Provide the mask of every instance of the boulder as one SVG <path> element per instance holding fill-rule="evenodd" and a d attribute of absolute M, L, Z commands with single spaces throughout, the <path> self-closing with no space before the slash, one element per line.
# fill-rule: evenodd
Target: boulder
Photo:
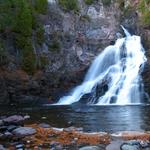
<path fill-rule="evenodd" d="M 12 133 L 17 136 L 26 136 L 31 135 L 36 133 L 36 130 L 34 128 L 28 127 L 22 127 L 18 128 L 14 130 L 13 131 Z"/>
<path fill-rule="evenodd" d="M 14 123 L 18 123 L 24 121 L 24 117 L 23 117 L 19 115 L 12 115 L 14 116 L 10 116 L 2 120 L 4 121 L 4 122 L 9 124 Z"/>
<path fill-rule="evenodd" d="M 121 150 L 141 150 L 140 146 L 136 145 L 132 145 L 124 144 L 121 146 Z"/>
<path fill-rule="evenodd" d="M 80 150 L 102 150 L 97 146 L 86 146 L 79 149 Z"/>
<path fill-rule="evenodd" d="M 123 141 L 118 140 L 116 141 L 112 141 L 106 148 L 106 150 L 120 150 L 120 148 L 123 143 Z"/>
<path fill-rule="evenodd" d="M 0 126 L 3 126 L 4 124 L 3 120 L 0 120 Z"/>
<path fill-rule="evenodd" d="M 49 124 L 45 123 L 41 123 L 40 125 L 39 123 L 39 127 L 46 128 L 50 128 L 51 126 Z"/>
<path fill-rule="evenodd" d="M 0 150 L 6 150 L 6 147 L 5 149 L 3 145 L 0 145 Z"/>

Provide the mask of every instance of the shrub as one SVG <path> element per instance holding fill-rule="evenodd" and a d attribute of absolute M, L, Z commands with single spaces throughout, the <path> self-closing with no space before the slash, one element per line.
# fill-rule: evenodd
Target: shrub
<path fill-rule="evenodd" d="M 142 0 L 139 5 L 139 9 L 142 14 L 142 16 L 141 20 L 144 25 L 150 25 L 150 9 L 149 8 L 150 4 L 150 0 Z"/>
<path fill-rule="evenodd" d="M 95 0 L 84 0 L 85 4 L 90 5 L 92 5 L 93 4 Z"/>
<path fill-rule="evenodd" d="M 23 70 L 24 70 L 29 74 L 33 74 L 36 70 L 36 58 L 34 53 L 33 48 L 30 41 L 27 41 L 23 49 L 22 48 L 21 56 L 22 54 L 22 59 L 21 63 L 22 61 L 21 65 Z"/>
<path fill-rule="evenodd" d="M 78 1 L 76 0 L 58 0 L 60 5 L 62 6 L 64 10 L 68 11 L 69 10 L 78 11 L 79 10 Z"/>
<path fill-rule="evenodd" d="M 39 25 L 40 23 L 39 14 L 44 14 L 47 12 L 48 6 L 48 0 L 0 0 L 0 32 L 7 33 L 9 30 L 9 35 L 14 38 L 13 41 L 15 41 L 15 45 L 14 46 L 18 49 L 21 56 L 20 60 L 22 68 L 26 71 L 31 74 L 36 70 L 36 57 L 33 50 L 32 41 L 32 37 L 33 29 L 35 34 L 36 32 L 36 42 L 34 43 L 42 44 L 44 40 L 44 30 L 42 26 L 43 25 Z M 6 59 L 6 53 L 5 48 L 0 45 L 0 61 Z M 8 35 L 7 37 L 6 35 L 6 41 L 7 39 Z M 1 34 L 4 35 L 6 34 Z"/>
<path fill-rule="evenodd" d="M 32 32 L 32 12 L 28 4 L 25 0 L 17 0 L 16 4 L 15 5 L 17 6 L 16 11 L 16 25 L 14 31 L 15 29 L 15 32 L 22 34 L 24 36 L 31 36 Z"/>
<path fill-rule="evenodd" d="M 39 45 L 41 45 L 44 41 L 44 30 L 43 26 L 40 25 L 37 29 L 36 32 L 36 40 Z"/>
<path fill-rule="evenodd" d="M 1 0 L 0 3 L 0 32 L 5 32 L 6 28 L 8 30 L 12 30 L 12 27 L 13 29 L 15 23 L 14 16 L 14 12 L 12 10 L 12 4 L 10 0 Z"/>
<path fill-rule="evenodd" d="M 42 14 L 46 14 L 46 13 L 48 9 L 48 0 L 35 0 L 35 8 L 37 12 Z"/>

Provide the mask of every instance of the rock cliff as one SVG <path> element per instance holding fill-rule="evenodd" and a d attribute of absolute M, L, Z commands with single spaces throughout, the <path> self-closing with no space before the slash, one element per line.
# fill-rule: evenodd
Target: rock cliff
<path fill-rule="evenodd" d="M 70 2 L 66 0 L 48 0 L 48 9 L 46 13 L 38 15 L 38 20 L 44 29 L 43 40 L 40 40 L 40 44 L 35 41 L 37 34 L 32 34 L 32 45 L 34 49 L 34 54 L 38 61 L 39 68 L 36 69 L 32 75 L 23 70 L 18 63 L 17 51 L 7 36 L 7 48 L 12 59 L 14 60 L 1 67 L 0 76 L 0 104 L 9 103 L 23 103 L 32 102 L 32 104 L 38 103 L 42 101 L 45 102 L 52 102 L 56 100 L 71 88 L 80 83 L 84 77 L 85 73 L 95 56 L 102 52 L 105 47 L 114 43 L 117 38 L 124 36 L 120 26 L 121 25 L 125 26 L 132 34 L 140 35 L 142 38 L 148 60 L 148 61 L 143 74 L 143 79 L 145 83 L 146 91 L 150 94 L 150 80 L 149 76 L 150 68 L 150 44 L 149 46 L 150 38 L 150 22 L 144 18 L 147 12 L 143 12 L 142 8 L 148 9 L 148 16 L 150 17 L 149 7 L 150 1 L 143 3 L 138 0 L 134 1 L 130 0 L 81 0 L 77 0 L 73 3 L 69 5 L 63 1 Z"/>

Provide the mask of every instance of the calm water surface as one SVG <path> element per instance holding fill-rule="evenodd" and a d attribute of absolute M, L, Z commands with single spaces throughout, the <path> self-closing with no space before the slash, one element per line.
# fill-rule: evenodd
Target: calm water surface
<path fill-rule="evenodd" d="M 31 118 L 25 123 L 44 123 L 42 122 L 48 123 L 52 126 L 61 128 L 70 126 L 83 127 L 85 131 L 95 132 L 96 131 L 103 131 L 112 132 L 128 130 L 133 130 L 131 131 L 138 130 L 143 130 L 150 131 L 150 106 L 148 105 L 124 106 L 88 106 L 82 105 L 84 106 L 54 106 L 31 108 L 22 108 L 4 107 L 0 108 L 0 115 L 4 115 L 19 114 L 25 115 L 27 114 L 31 116 Z"/>

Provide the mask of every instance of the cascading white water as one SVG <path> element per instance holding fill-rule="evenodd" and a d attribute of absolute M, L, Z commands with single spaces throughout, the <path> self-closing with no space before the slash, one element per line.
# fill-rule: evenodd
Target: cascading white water
<path fill-rule="evenodd" d="M 140 72 L 146 60 L 144 50 L 142 46 L 140 37 L 135 35 L 131 36 L 129 32 L 123 27 L 122 27 L 126 35 L 126 37 L 124 38 L 118 39 L 115 44 L 116 45 L 110 46 L 109 46 L 95 59 L 87 73 L 87 74 L 82 84 L 78 86 L 71 92 L 69 96 L 65 96 L 61 98 L 57 104 L 64 105 L 72 104 L 73 103 L 78 102 L 81 98 L 83 96 L 88 93 L 91 93 L 94 88 L 98 85 L 102 84 L 105 80 L 107 83 L 108 89 L 102 96 L 98 97 L 96 101 L 90 101 L 90 103 L 100 105 L 108 104 L 112 103 L 112 99 L 114 99 L 114 103 L 117 104 L 121 105 L 135 103 L 141 103 L 140 98 L 141 100 L 141 91 L 140 86 L 141 81 Z"/>

